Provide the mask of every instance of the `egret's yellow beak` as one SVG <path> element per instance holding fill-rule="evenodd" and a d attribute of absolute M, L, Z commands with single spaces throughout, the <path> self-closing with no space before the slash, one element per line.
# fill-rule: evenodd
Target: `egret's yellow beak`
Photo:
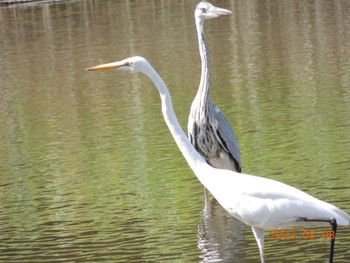
<path fill-rule="evenodd" d="M 120 61 L 116 62 L 104 64 L 99 65 L 85 69 L 88 71 L 95 71 L 109 69 L 117 69 L 123 66 L 126 66 L 126 62 L 124 61 Z"/>

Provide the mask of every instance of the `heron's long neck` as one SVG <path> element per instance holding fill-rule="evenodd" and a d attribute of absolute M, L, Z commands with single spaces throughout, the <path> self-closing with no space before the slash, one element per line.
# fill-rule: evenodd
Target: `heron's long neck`
<path fill-rule="evenodd" d="M 145 74 L 153 81 L 157 89 L 160 94 L 162 105 L 162 110 L 163 116 L 168 127 L 176 143 L 189 165 L 194 172 L 196 167 L 200 163 L 206 164 L 205 160 L 202 157 L 195 149 L 185 134 L 179 123 L 174 111 L 170 94 L 164 82 L 155 70 L 151 67 Z"/>
<path fill-rule="evenodd" d="M 196 97 L 200 106 L 199 107 L 203 110 L 200 112 L 207 112 L 205 107 L 209 106 L 208 105 L 209 96 L 210 78 L 209 69 L 210 71 L 209 59 L 208 52 L 205 40 L 203 25 L 203 21 L 198 20 L 200 19 L 196 19 L 196 26 L 198 39 L 199 49 L 201 60 L 201 77 L 198 91 Z"/>

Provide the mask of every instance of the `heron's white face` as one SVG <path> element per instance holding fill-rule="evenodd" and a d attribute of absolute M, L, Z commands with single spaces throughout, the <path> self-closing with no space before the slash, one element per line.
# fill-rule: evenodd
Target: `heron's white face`
<path fill-rule="evenodd" d="M 140 72 L 148 62 L 143 57 L 135 56 L 120 61 L 106 64 L 103 64 L 86 69 L 86 70 L 91 71 L 103 70 L 108 69 L 115 69 L 127 71 L 133 71 Z"/>
<path fill-rule="evenodd" d="M 195 18 L 198 19 L 196 18 L 203 20 L 208 19 L 215 18 L 222 15 L 227 15 L 232 13 L 231 11 L 221 8 L 216 7 L 211 4 L 208 2 L 201 2 L 197 4 L 195 11 Z"/>

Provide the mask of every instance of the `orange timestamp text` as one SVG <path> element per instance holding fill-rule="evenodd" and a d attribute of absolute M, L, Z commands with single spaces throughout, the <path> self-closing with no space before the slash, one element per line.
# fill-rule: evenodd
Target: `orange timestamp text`
<path fill-rule="evenodd" d="M 287 230 L 271 230 L 270 233 L 270 239 L 273 240 L 294 240 L 301 236 L 302 239 L 307 240 L 313 240 L 321 238 L 325 240 L 331 240 L 335 239 L 335 232 L 332 230 L 324 230 L 319 234 L 315 233 L 317 232 L 313 230 L 303 230 L 301 234 L 297 235 L 299 234 L 294 230 L 289 230 L 285 229 Z"/>

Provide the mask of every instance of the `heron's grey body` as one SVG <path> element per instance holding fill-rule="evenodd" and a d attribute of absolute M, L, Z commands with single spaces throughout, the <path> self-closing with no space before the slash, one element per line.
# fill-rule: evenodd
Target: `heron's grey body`
<path fill-rule="evenodd" d="M 231 170 L 241 172 L 241 164 L 238 145 L 231 128 L 228 123 L 225 117 L 217 107 L 209 101 L 207 114 L 201 115 L 201 111 L 196 108 L 190 113 L 192 113 L 189 119 L 189 126 L 193 127 L 189 132 L 189 139 L 196 149 L 207 161 L 213 167 Z"/>
<path fill-rule="evenodd" d="M 199 47 L 202 65 L 201 78 L 197 94 L 192 104 L 188 122 L 188 135 L 191 142 L 195 148 L 206 160 L 210 165 L 216 168 L 226 169 L 241 172 L 241 163 L 240 152 L 238 144 L 232 129 L 226 118 L 222 113 L 211 101 L 209 95 L 210 82 L 209 65 L 209 60 L 208 53 L 205 41 L 203 25 L 205 19 L 213 18 L 222 15 L 230 14 L 230 11 L 216 7 L 206 2 L 200 2 L 197 6 L 195 12 L 195 19 L 198 37 Z"/>

